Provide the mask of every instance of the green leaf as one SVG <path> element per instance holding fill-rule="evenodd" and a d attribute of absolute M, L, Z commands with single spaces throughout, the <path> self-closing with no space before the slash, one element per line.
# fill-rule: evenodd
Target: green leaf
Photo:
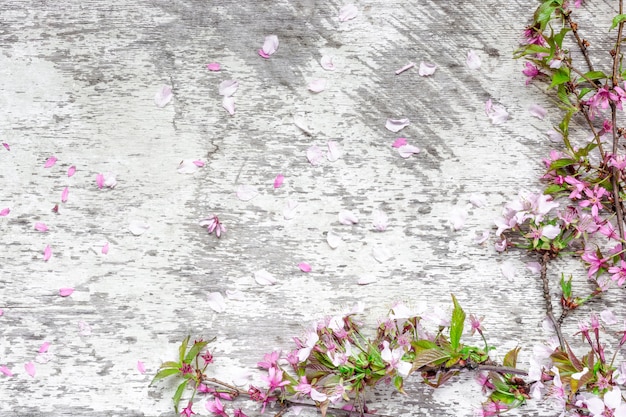
<path fill-rule="evenodd" d="M 518 354 L 521 349 L 519 346 L 509 351 L 505 356 L 503 360 L 503 365 L 508 367 L 515 368 L 516 366 L 517 358 Z"/>
<path fill-rule="evenodd" d="M 609 78 L 601 71 L 590 71 L 586 73 L 585 72 L 584 76 L 578 79 L 577 82 L 578 83 L 588 80 L 595 80 Z"/>
<path fill-rule="evenodd" d="M 564 277 L 564 274 L 562 273 L 560 284 L 563 293 L 563 297 L 568 300 L 571 296 L 572 283 L 571 285 L 572 278 L 572 275 L 570 275 L 569 279 L 566 281 Z"/>
<path fill-rule="evenodd" d="M 430 341 L 431 340 L 424 339 L 420 339 L 420 340 L 413 342 L 412 345 L 416 348 L 420 348 L 420 350 L 431 349 L 437 348 L 438 347 L 435 343 Z"/>
<path fill-rule="evenodd" d="M 397 375 L 393 378 L 393 382 L 395 387 L 400 393 L 405 394 L 406 394 L 403 388 L 403 379 L 401 376 Z"/>
<path fill-rule="evenodd" d="M 594 91 L 594 89 L 590 88 L 582 88 L 580 91 L 579 95 L 578 93 L 578 98 L 581 99 L 588 93 L 592 91 Z"/>
<path fill-rule="evenodd" d="M 459 348 L 461 336 L 463 331 L 464 324 L 466 316 L 465 312 L 462 309 L 454 295 L 452 295 L 452 298 L 454 306 L 452 313 L 450 328 L 450 341 L 451 347 L 454 352 L 457 352 Z"/>
<path fill-rule="evenodd" d="M 552 184 L 548 186 L 547 186 L 544 191 L 544 194 L 549 195 L 556 194 L 562 191 L 566 190 L 566 187 L 556 184 Z"/>
<path fill-rule="evenodd" d="M 424 350 L 418 353 L 413 361 L 413 365 L 411 371 L 412 372 L 421 368 L 429 365 L 434 366 L 444 362 L 450 358 L 450 354 L 449 353 L 437 348 Z"/>
<path fill-rule="evenodd" d="M 173 400 L 176 414 L 178 414 L 178 406 L 184 392 L 186 386 L 188 382 L 187 380 L 184 380 L 178 387 L 173 397 Z"/>
<path fill-rule="evenodd" d="M 200 352 L 209 342 L 207 341 L 200 341 L 195 343 L 186 355 L 184 360 L 185 362 L 186 363 L 190 364 Z"/>
<path fill-rule="evenodd" d="M 550 171 L 555 170 L 561 168 L 562 168 L 576 164 L 577 162 L 576 160 L 568 158 L 564 158 L 553 161 L 550 165 L 549 170 Z"/>
<path fill-rule="evenodd" d="M 570 81 L 570 71 L 568 67 L 564 66 L 560 68 L 553 74 L 551 83 L 550 88 Z"/>
<path fill-rule="evenodd" d="M 182 364 L 178 362 L 171 361 L 167 361 L 162 364 L 159 369 L 171 368 L 180 369 L 182 366 Z"/>
<path fill-rule="evenodd" d="M 609 31 L 613 29 L 619 25 L 622 22 L 626 20 L 626 14 L 617 14 L 613 19 L 612 24 L 609 30 Z"/>
<path fill-rule="evenodd" d="M 179 373 L 179 369 L 168 368 L 162 370 L 157 373 L 151 382 L 150 385 L 159 380 Z"/>
<path fill-rule="evenodd" d="M 190 338 L 190 336 L 187 336 L 183 341 L 180 346 L 179 349 L 179 360 L 182 364 L 184 361 L 185 355 Z"/>
<path fill-rule="evenodd" d="M 565 36 L 571 29 L 567 27 L 565 27 L 561 29 L 561 30 L 558 34 L 554 35 L 554 39 L 557 46 L 562 49 L 562 46 L 563 40 Z"/>
<path fill-rule="evenodd" d="M 548 0 L 540 5 L 535 12 L 534 17 L 535 22 L 539 23 L 542 30 L 546 27 L 557 7 L 552 0 Z"/>

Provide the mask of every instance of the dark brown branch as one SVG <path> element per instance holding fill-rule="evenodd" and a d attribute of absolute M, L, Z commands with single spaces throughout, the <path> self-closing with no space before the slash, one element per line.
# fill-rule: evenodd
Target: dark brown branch
<path fill-rule="evenodd" d="M 550 259 L 550 253 L 545 251 L 540 260 L 541 268 L 541 278 L 543 286 L 543 294 L 546 305 L 546 313 L 548 317 L 552 322 L 556 332 L 559 342 L 561 349 L 565 352 L 565 346 L 564 341 L 561 330 L 560 324 L 555 317 L 553 313 L 553 308 L 550 294 L 548 278 L 547 277 L 547 264 Z"/>
<path fill-rule="evenodd" d="M 578 31 L 578 27 L 576 23 L 571 20 L 571 11 L 566 12 L 568 13 L 564 13 L 564 18 L 567 24 L 571 29 L 574 36 L 587 64 L 590 72 L 595 70 L 589 56 L 585 42 L 579 35 Z"/>

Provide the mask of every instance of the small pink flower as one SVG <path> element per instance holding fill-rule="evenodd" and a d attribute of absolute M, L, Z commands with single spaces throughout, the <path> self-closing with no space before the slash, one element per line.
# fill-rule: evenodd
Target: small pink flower
<path fill-rule="evenodd" d="M 205 407 L 208 411 L 217 416 L 224 417 L 228 417 L 228 415 L 224 410 L 224 406 L 220 400 L 219 398 L 215 398 L 214 401 L 208 401 L 205 405 Z"/>
<path fill-rule="evenodd" d="M 201 226 L 206 226 L 209 234 L 215 232 L 216 237 L 220 238 L 222 233 L 226 232 L 225 226 L 221 223 L 217 215 L 212 215 L 212 216 L 199 222 Z"/>
<path fill-rule="evenodd" d="M 617 282 L 617 285 L 621 287 L 626 280 L 626 263 L 624 260 L 620 260 L 620 266 L 613 266 L 608 269 L 608 273 L 611 274 L 611 279 Z"/>
<path fill-rule="evenodd" d="M 539 69 L 538 67 L 534 65 L 529 62 L 525 62 L 525 67 L 526 67 L 522 72 L 527 78 L 525 84 L 527 85 L 535 78 L 541 75 L 544 75 Z"/>
<path fill-rule="evenodd" d="M 191 401 L 189 401 L 186 407 L 181 411 L 180 415 L 184 415 L 185 417 L 189 417 L 192 415 L 196 414 L 196 413 L 192 411 L 192 405 L 193 405 Z"/>

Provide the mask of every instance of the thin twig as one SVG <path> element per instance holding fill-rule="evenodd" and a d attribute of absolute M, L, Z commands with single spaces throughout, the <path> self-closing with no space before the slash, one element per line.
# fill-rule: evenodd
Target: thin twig
<path fill-rule="evenodd" d="M 587 47 L 583 39 L 579 36 L 578 31 L 578 27 L 576 23 L 572 21 L 570 16 L 572 11 L 569 11 L 563 15 L 566 22 L 571 29 L 573 34 L 589 68 L 589 71 L 594 71 L 594 68 L 587 51 Z"/>
<path fill-rule="evenodd" d="M 550 295 L 549 284 L 547 276 L 547 264 L 550 258 L 550 253 L 545 251 L 540 260 L 541 268 L 541 278 L 543 285 L 543 294 L 546 305 L 546 313 L 549 318 L 552 322 L 554 326 L 559 342 L 561 349 L 565 351 L 565 346 L 559 322 L 556 319 L 553 313 L 553 309 Z"/>

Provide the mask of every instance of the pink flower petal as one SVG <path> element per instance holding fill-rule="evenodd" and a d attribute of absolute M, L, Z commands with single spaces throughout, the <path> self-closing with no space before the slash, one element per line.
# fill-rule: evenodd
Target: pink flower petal
<path fill-rule="evenodd" d="M 358 281 L 357 282 L 358 285 L 368 285 L 377 281 L 377 278 L 374 276 L 369 275 L 371 276 L 365 276 L 359 277 Z"/>
<path fill-rule="evenodd" d="M 50 168 L 55 165 L 58 159 L 56 157 L 52 156 L 45 161 L 44 168 Z"/>
<path fill-rule="evenodd" d="M 419 70 L 418 72 L 420 76 L 429 76 L 434 74 L 437 68 L 437 67 L 434 63 L 426 62 L 421 62 L 420 65 Z"/>
<path fill-rule="evenodd" d="M 239 86 L 238 81 L 234 80 L 226 80 L 222 82 L 221 82 L 219 86 L 219 94 L 225 97 L 230 97 L 235 94 Z"/>
<path fill-rule="evenodd" d="M 48 245 L 47 244 L 44 250 L 44 255 L 43 259 L 44 261 L 48 261 L 52 256 L 52 250 L 50 246 Z"/>
<path fill-rule="evenodd" d="M 467 211 L 464 207 L 456 206 L 452 210 L 450 214 L 450 218 L 449 220 L 452 226 L 453 230 L 457 231 L 463 228 L 468 215 Z"/>
<path fill-rule="evenodd" d="M 327 158 L 330 162 L 334 162 L 336 161 L 342 156 L 343 152 L 338 142 L 334 141 L 330 141 L 327 143 L 328 151 Z"/>
<path fill-rule="evenodd" d="M 265 270 L 259 270 L 254 273 L 254 278 L 256 282 L 260 285 L 273 285 L 277 282 L 274 276 Z"/>
<path fill-rule="evenodd" d="M 395 74 L 398 75 L 414 67 L 415 65 L 414 63 L 410 63 L 395 71 Z"/>
<path fill-rule="evenodd" d="M 201 160 L 195 160 L 194 159 L 193 164 L 200 168 L 205 166 L 205 162 Z"/>
<path fill-rule="evenodd" d="M 35 366 L 33 362 L 29 362 L 25 364 L 24 367 L 27 373 L 32 377 L 34 377 L 36 372 Z"/>
<path fill-rule="evenodd" d="M 144 362 L 140 361 L 137 361 L 137 369 L 141 375 L 145 374 L 146 371 Z"/>
<path fill-rule="evenodd" d="M 38 353 L 46 353 L 48 351 L 50 344 L 49 342 L 44 342 L 41 346 L 38 351 Z"/>
<path fill-rule="evenodd" d="M 538 262 L 528 262 L 526 265 L 526 267 L 530 272 L 534 274 L 539 275 L 541 271 L 541 264 Z"/>
<path fill-rule="evenodd" d="M 398 138 L 393 142 L 392 147 L 397 148 L 398 148 L 407 144 L 407 139 L 405 138 Z"/>
<path fill-rule="evenodd" d="M 117 185 L 116 174 L 109 172 L 104 172 L 106 173 L 97 174 L 96 177 L 96 181 L 99 189 L 103 188 L 103 186 L 105 186 L 112 189 Z"/>
<path fill-rule="evenodd" d="M 611 310 L 607 309 L 604 309 L 600 314 L 601 319 L 608 325 L 613 325 L 617 323 L 618 321 L 615 315 Z"/>
<path fill-rule="evenodd" d="M 297 210 L 296 210 L 299 205 L 299 204 L 296 200 L 288 199 L 285 207 L 283 210 L 283 216 L 285 220 L 289 220 L 293 219 L 296 215 L 297 214 Z"/>
<path fill-rule="evenodd" d="M 219 313 L 224 311 L 226 308 L 226 303 L 224 298 L 221 293 L 217 292 L 212 292 L 207 295 L 208 306 L 213 310 Z"/>
<path fill-rule="evenodd" d="M 239 199 L 243 201 L 247 201 L 251 200 L 256 197 L 259 193 L 255 186 L 243 184 L 237 188 L 236 194 Z"/>
<path fill-rule="evenodd" d="M 333 61 L 333 57 L 325 55 L 321 57 L 320 64 L 324 70 L 333 71 L 336 69 L 334 64 Z"/>
<path fill-rule="evenodd" d="M 402 146 L 398 147 L 398 152 L 401 157 L 406 159 L 415 154 L 416 154 L 420 153 L 420 149 L 418 147 L 411 145 L 407 144 Z"/>
<path fill-rule="evenodd" d="M 133 235 L 138 236 L 144 234 L 150 227 L 150 225 L 142 221 L 138 220 L 134 220 L 130 222 L 129 226 L 129 230 Z"/>
<path fill-rule="evenodd" d="M 515 278 L 515 267 L 512 262 L 508 261 L 504 261 L 506 262 L 503 262 L 500 269 L 504 277 L 511 281 Z"/>
<path fill-rule="evenodd" d="M 225 293 L 228 299 L 232 300 L 245 301 L 247 298 L 243 292 L 239 290 L 226 290 Z"/>
<path fill-rule="evenodd" d="M 285 177 L 281 174 L 278 174 L 275 178 L 273 186 L 276 190 L 276 188 L 280 188 L 283 185 Z"/>
<path fill-rule="evenodd" d="M 475 207 L 481 207 L 486 206 L 487 202 L 484 196 L 479 194 L 471 194 L 469 198 L 470 203 Z"/>
<path fill-rule="evenodd" d="M 8 143 L 4 143 L 4 141 L 2 144 L 4 148 L 8 151 L 10 151 L 10 147 Z"/>
<path fill-rule="evenodd" d="M 235 114 L 235 98 L 233 97 L 226 97 L 226 95 L 223 99 L 222 106 L 231 116 Z"/>
<path fill-rule="evenodd" d="M 406 119 L 387 119 L 385 127 L 389 130 L 395 133 L 399 132 L 401 130 L 405 127 L 409 125 L 410 123 L 409 119 L 404 118 Z"/>
<path fill-rule="evenodd" d="M 10 212 L 10 208 L 6 207 L 8 208 L 5 208 L 1 210 L 0 211 L 0 217 L 4 217 L 8 215 Z"/>
<path fill-rule="evenodd" d="M 488 99 L 485 105 L 485 112 L 488 117 L 494 125 L 498 125 L 504 123 L 508 118 L 508 113 L 503 105 L 499 104 L 493 104 L 491 99 Z"/>
<path fill-rule="evenodd" d="M 311 165 L 316 166 L 320 165 L 323 161 L 324 159 L 324 155 L 322 149 L 315 145 L 313 145 L 307 149 L 306 154 L 307 158 Z"/>
<path fill-rule="evenodd" d="M 68 187 L 65 187 L 61 195 L 61 200 L 63 203 L 67 202 L 68 199 L 69 189 Z"/>
<path fill-rule="evenodd" d="M 262 47 L 259 51 L 259 55 L 267 59 L 276 52 L 279 46 L 279 41 L 277 35 L 267 35 L 265 39 L 264 43 Z"/>
<path fill-rule="evenodd" d="M 374 229 L 381 232 L 386 230 L 388 226 L 388 217 L 383 211 L 379 210 L 375 210 L 372 214 L 372 222 Z"/>
<path fill-rule="evenodd" d="M 221 70 L 221 66 L 220 64 L 216 62 L 213 62 L 206 65 L 206 66 L 209 71 L 219 71 Z"/>
<path fill-rule="evenodd" d="M 85 336 L 91 335 L 92 332 L 91 327 L 89 324 L 84 321 L 80 321 L 78 324 L 79 332 L 80 335 Z"/>
<path fill-rule="evenodd" d="M 0 373 L 1 373 L 7 376 L 11 377 L 14 375 L 10 369 L 8 367 L 4 366 L 0 366 Z"/>
<path fill-rule="evenodd" d="M 49 230 L 46 224 L 42 222 L 37 222 L 34 224 L 34 228 L 38 231 L 42 232 L 46 232 Z"/>
<path fill-rule="evenodd" d="M 469 68 L 473 70 L 479 69 L 481 66 L 481 60 L 474 50 L 469 50 L 467 54 L 466 63 L 468 67 Z"/>
<path fill-rule="evenodd" d="M 344 6 L 339 10 L 339 20 L 340 22 L 344 22 L 353 19 L 358 15 L 358 11 L 357 7 L 353 4 L 348 4 Z"/>
<path fill-rule="evenodd" d="M 181 174 L 191 174 L 195 173 L 198 169 L 199 167 L 193 161 L 189 159 L 186 159 L 181 161 L 177 169 L 177 172 Z"/>
<path fill-rule="evenodd" d="M 4 314 L 4 312 L 1 308 L 0 310 L 0 316 L 3 316 Z"/>
<path fill-rule="evenodd" d="M 73 165 L 68 168 L 67 176 L 69 177 L 72 177 L 76 172 L 76 166 Z"/>
<path fill-rule="evenodd" d="M 540 119 L 544 119 L 544 118 L 547 114 L 547 110 L 541 106 L 536 104 L 534 104 L 530 106 L 529 111 L 531 115 Z"/>
<path fill-rule="evenodd" d="M 303 272 L 307 273 L 311 271 L 312 270 L 311 265 L 305 262 L 302 262 L 298 264 L 299 269 Z"/>
<path fill-rule="evenodd" d="M 384 247 L 374 247 L 372 250 L 372 255 L 375 259 L 377 262 L 382 263 L 386 261 L 392 257 L 392 252 L 388 249 Z"/>
<path fill-rule="evenodd" d="M 331 231 L 330 230 L 327 234 L 327 242 L 331 249 L 335 249 L 340 246 L 343 240 L 341 236 Z"/>
<path fill-rule="evenodd" d="M 74 291 L 74 288 L 60 288 L 59 291 L 59 295 L 62 297 L 67 297 L 71 295 Z"/>
<path fill-rule="evenodd" d="M 480 245 L 488 240 L 490 235 L 490 230 L 484 230 L 482 233 L 474 238 L 474 242 L 479 245 Z"/>
<path fill-rule="evenodd" d="M 172 90 L 172 86 L 166 85 L 162 85 L 159 89 L 155 94 L 154 99 L 155 105 L 160 108 L 164 107 L 170 102 L 173 97 Z"/>
<path fill-rule="evenodd" d="M 104 184 L 104 175 L 100 173 L 96 175 L 96 182 L 99 189 L 103 189 L 102 188 Z"/>
<path fill-rule="evenodd" d="M 101 253 L 105 255 L 109 253 L 109 244 L 108 242 L 104 244 L 101 249 Z"/>
<path fill-rule="evenodd" d="M 314 93 L 318 93 L 324 91 L 326 87 L 327 81 L 324 79 L 318 79 L 311 81 L 308 85 L 308 90 Z"/>
<path fill-rule="evenodd" d="M 357 224 L 358 222 L 358 218 L 356 214 L 354 212 L 346 210 L 342 210 L 342 211 L 338 213 L 338 216 L 339 222 L 345 225 L 350 225 Z"/>

